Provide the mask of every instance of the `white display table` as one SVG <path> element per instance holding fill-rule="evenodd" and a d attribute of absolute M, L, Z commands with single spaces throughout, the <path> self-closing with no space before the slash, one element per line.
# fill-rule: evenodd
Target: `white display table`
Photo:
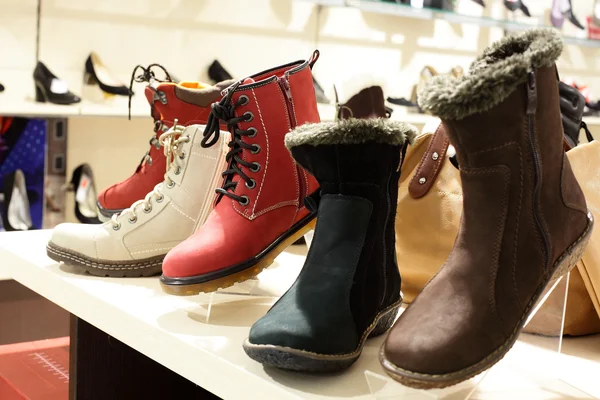
<path fill-rule="evenodd" d="M 402 386 L 386 379 L 377 359 L 377 353 L 384 337 L 368 341 L 360 360 L 345 373 L 325 376 L 299 374 L 264 368 L 246 356 L 241 345 L 254 321 L 263 315 L 275 300 L 291 284 L 302 265 L 306 250 L 304 246 L 293 246 L 277 258 L 275 265 L 261 274 L 258 283 L 237 287 L 242 291 L 252 287 L 252 296 L 220 293 L 213 294 L 209 321 L 207 317 L 211 296 L 175 297 L 162 293 L 157 278 L 101 278 L 74 273 L 71 268 L 58 264 L 47 257 L 45 247 L 50 234 L 49 230 L 12 233 L 0 233 L 0 271 L 8 269 L 15 280 L 134 349 L 223 399 L 325 399 L 344 398 L 359 399 L 410 398 L 399 394 Z M 524 375 L 509 362 L 521 363 L 524 368 L 541 368 L 540 363 L 550 367 L 557 355 L 542 347 L 552 339 L 528 336 L 520 340 L 504 361 L 497 365 L 478 387 L 472 398 L 512 398 L 543 399 L 600 397 L 600 386 L 596 378 L 600 375 L 600 337 L 565 339 L 562 352 L 586 357 L 560 356 L 564 371 L 560 371 L 561 380 L 546 374 L 542 380 Z M 448 392 L 413 392 L 411 398 L 444 398 Z"/>

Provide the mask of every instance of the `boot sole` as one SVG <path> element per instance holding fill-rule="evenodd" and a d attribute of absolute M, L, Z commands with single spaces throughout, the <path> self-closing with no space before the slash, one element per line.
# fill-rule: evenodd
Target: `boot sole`
<path fill-rule="evenodd" d="M 173 278 L 161 276 L 160 280 L 163 291 L 171 295 L 184 296 L 196 295 L 200 293 L 209 293 L 217 290 L 226 288 L 253 278 L 272 264 L 277 256 L 301 237 L 315 227 L 316 219 L 315 215 L 310 215 L 299 222 L 288 231 L 275 240 L 275 241 L 258 255 L 244 262 L 216 271 L 201 275 L 182 278 Z"/>
<path fill-rule="evenodd" d="M 47 253 L 48 257 L 56 261 L 61 262 L 94 276 L 107 277 L 144 277 L 157 275 L 162 272 L 162 263 L 165 255 L 158 256 L 147 259 L 131 261 L 122 261 L 94 260 L 82 254 L 58 246 L 50 242 L 47 246 Z"/>
<path fill-rule="evenodd" d="M 321 354 L 282 346 L 272 345 L 253 344 L 247 339 L 243 342 L 243 347 L 247 355 L 254 360 L 266 366 L 275 367 L 280 369 L 304 372 L 324 373 L 325 372 L 335 372 L 349 368 L 360 356 L 366 340 L 386 333 L 394 323 L 399 312 L 402 302 L 402 297 L 399 301 L 384 310 L 377 315 L 372 323 L 363 334 L 356 350 L 351 353 L 341 354 Z"/>
<path fill-rule="evenodd" d="M 427 374 L 410 371 L 400 368 L 395 365 L 385 357 L 383 344 L 380 350 L 379 359 L 386 373 L 395 380 L 406 386 L 418 389 L 438 389 L 455 385 L 476 376 L 490 368 L 502 359 L 514 345 L 529 316 L 535 308 L 536 304 L 558 279 L 569 272 L 581 258 L 591 235 L 594 222 L 592 215 L 588 211 L 588 225 L 583 233 L 555 262 L 554 271 L 545 283 L 541 284 L 536 293 L 528 305 L 520 321 L 507 341 L 484 359 L 471 366 L 455 372 L 444 374 Z"/>

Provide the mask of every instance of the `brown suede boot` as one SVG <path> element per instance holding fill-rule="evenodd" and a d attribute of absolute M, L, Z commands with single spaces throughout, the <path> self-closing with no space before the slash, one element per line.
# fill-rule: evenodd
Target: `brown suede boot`
<path fill-rule="evenodd" d="M 340 103 L 337 100 L 337 92 L 336 97 L 337 119 L 343 119 L 355 118 L 359 119 L 382 118 L 389 118 L 391 114 L 391 109 L 385 106 L 385 98 L 381 86 L 371 86 L 361 90 L 348 99 L 346 102 Z"/>
<path fill-rule="evenodd" d="M 533 30 L 517 36 L 505 38 L 489 48 L 473 63 L 469 74 L 459 79 L 448 77 L 434 78 L 419 94 L 420 106 L 441 117 L 458 157 L 464 196 L 462 220 L 454 248 L 441 270 L 397 321 L 380 352 L 380 361 L 388 374 L 403 384 L 417 388 L 440 388 L 456 384 L 474 376 L 491 367 L 505 355 L 515 342 L 527 318 L 544 291 L 574 266 L 584 251 L 593 223 L 583 195 L 563 150 L 563 138 L 555 62 L 562 50 L 562 41 L 556 32 L 545 30 Z"/>

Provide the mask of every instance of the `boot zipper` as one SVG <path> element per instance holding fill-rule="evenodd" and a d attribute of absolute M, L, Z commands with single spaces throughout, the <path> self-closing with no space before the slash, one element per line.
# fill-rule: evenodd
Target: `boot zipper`
<path fill-rule="evenodd" d="M 527 107 L 528 127 L 530 144 L 534 161 L 535 181 L 533 196 L 533 212 L 535 221 L 542 236 L 545 254 L 545 261 L 544 266 L 547 271 L 550 258 L 549 239 L 547 233 L 543 227 L 539 213 L 539 209 L 538 205 L 541 186 L 541 163 L 537 148 L 535 144 L 534 132 L 535 124 L 534 126 L 537 103 L 537 92 L 535 76 L 535 72 L 530 72 L 528 76 L 527 87 Z"/>
<path fill-rule="evenodd" d="M 384 252 L 383 257 L 383 294 L 381 299 L 380 306 L 383 306 L 385 301 L 387 297 L 387 266 L 387 252 L 388 250 L 386 246 L 386 234 L 388 227 L 388 221 L 392 206 L 390 196 L 390 184 L 392 180 L 392 174 L 389 175 L 387 183 L 385 193 L 387 209 L 386 211 L 383 229 L 383 248 Z"/>
<path fill-rule="evenodd" d="M 292 102 L 292 95 L 291 90 L 288 79 L 288 75 L 287 73 L 278 78 L 278 83 L 283 93 L 290 122 L 291 128 L 292 130 L 297 126 L 297 122 L 293 111 Z M 302 200 L 308 195 L 307 190 L 309 189 L 305 187 L 305 183 L 303 171 L 300 167 L 296 165 L 300 191 L 299 196 L 300 202 L 298 206 L 300 209 L 303 205 Z"/>
<path fill-rule="evenodd" d="M 284 95 L 287 110 L 292 130 L 297 126 L 297 121 L 296 121 L 292 106 L 292 95 L 291 90 L 288 79 L 287 73 L 278 78 L 278 83 Z"/>

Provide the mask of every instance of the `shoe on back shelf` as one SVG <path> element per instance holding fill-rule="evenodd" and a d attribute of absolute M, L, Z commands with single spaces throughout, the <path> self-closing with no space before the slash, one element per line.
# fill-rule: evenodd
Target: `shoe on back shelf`
<path fill-rule="evenodd" d="M 22 170 L 18 169 L 4 177 L 3 182 L 3 201 L 0 206 L 3 227 L 7 231 L 24 231 L 32 229 L 33 225 L 30 210 L 30 206 L 26 186 L 25 176 Z"/>
<path fill-rule="evenodd" d="M 78 221 L 85 224 L 98 224 L 101 222 L 98 217 L 98 211 L 96 205 L 96 191 L 93 173 L 91 167 L 85 163 L 80 165 L 73 171 L 72 178 L 68 186 L 68 190 L 75 192 L 74 211 L 75 215 Z"/>
<path fill-rule="evenodd" d="M 129 96 L 130 92 L 129 88 L 124 84 L 114 77 L 103 63 L 95 52 L 91 52 L 86 60 L 85 64 L 84 83 L 90 85 L 98 85 L 104 93 L 111 95 Z"/>
<path fill-rule="evenodd" d="M 48 102 L 56 104 L 65 105 L 75 104 L 80 102 L 81 98 L 70 91 L 66 82 L 60 79 L 49 70 L 42 62 L 38 61 L 33 73 L 33 75 L 36 91 L 36 96 L 35 98 L 37 102 Z"/>

